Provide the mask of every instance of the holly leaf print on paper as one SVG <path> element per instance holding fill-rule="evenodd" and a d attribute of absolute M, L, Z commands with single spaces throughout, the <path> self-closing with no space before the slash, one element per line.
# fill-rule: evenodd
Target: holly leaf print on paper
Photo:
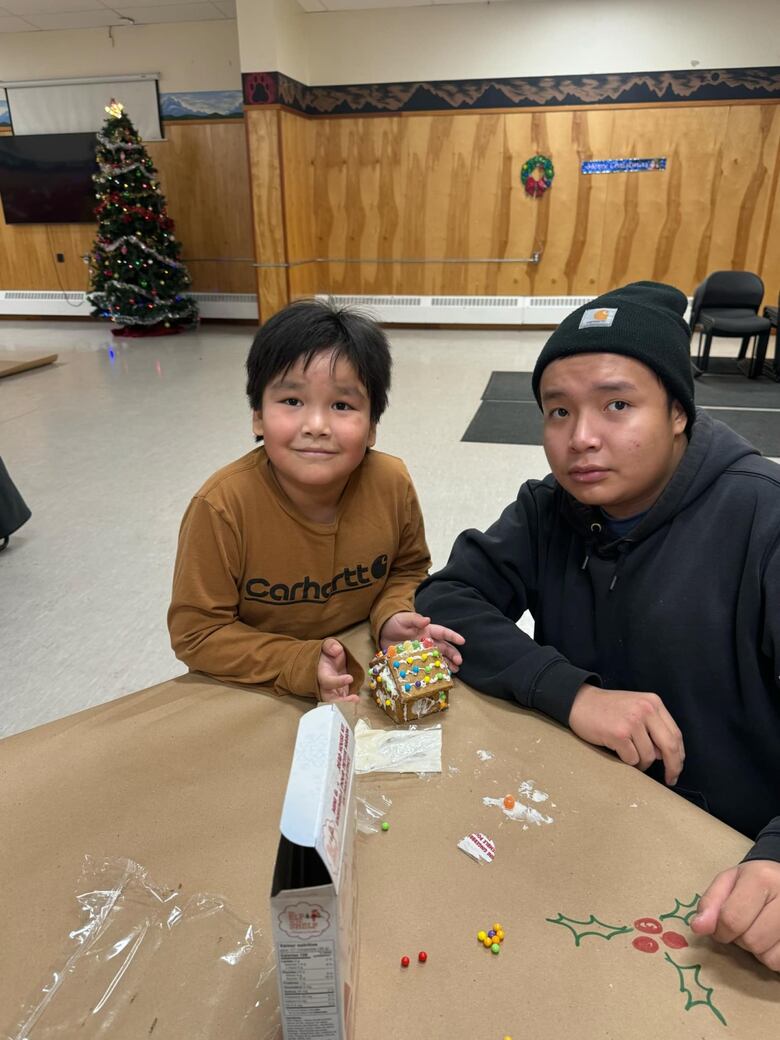
<path fill-rule="evenodd" d="M 677 970 L 680 990 L 686 997 L 685 1011 L 687 1011 L 697 1005 L 703 1005 L 709 1008 L 723 1025 L 727 1024 L 723 1015 L 713 1003 L 711 998 L 714 988 L 702 985 L 698 978 L 702 966 L 698 964 L 682 966 L 678 964 L 666 953 L 665 960 L 672 964 Z"/>
<path fill-rule="evenodd" d="M 660 920 L 675 919 L 679 919 L 687 925 L 689 925 L 691 918 L 698 912 L 698 904 L 701 897 L 697 892 L 689 903 L 683 903 L 675 898 L 675 908 L 670 912 L 658 915 Z M 682 910 L 687 910 L 687 913 L 681 913 Z"/>
<path fill-rule="evenodd" d="M 574 936 L 576 946 L 579 947 L 582 940 L 587 936 L 599 937 L 608 941 L 617 935 L 629 933 L 633 931 L 631 927 L 620 925 L 612 925 L 601 921 L 592 914 L 586 922 L 570 918 L 558 912 L 557 917 L 544 919 L 550 923 L 561 925 L 569 929 Z M 574 926 L 581 926 L 581 930 Z"/>

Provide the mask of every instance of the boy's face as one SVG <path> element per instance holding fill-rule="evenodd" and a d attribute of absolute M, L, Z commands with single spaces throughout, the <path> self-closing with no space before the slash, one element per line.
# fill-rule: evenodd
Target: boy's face
<path fill-rule="evenodd" d="M 368 448 L 375 444 L 375 426 L 370 419 L 370 404 L 367 392 L 351 364 L 342 358 L 333 363 L 332 351 L 324 351 L 315 355 L 305 370 L 301 359 L 286 373 L 275 378 L 264 390 L 261 410 L 253 415 L 253 431 L 264 438 L 266 451 L 280 485 L 294 502 L 315 490 L 318 497 L 337 501 L 350 475 L 362 461 Z"/>
<path fill-rule="evenodd" d="M 674 472 L 688 444 L 685 435 L 686 413 L 676 401 L 669 407 L 667 391 L 652 370 L 632 357 L 603 353 L 560 358 L 545 368 L 539 385 L 544 418 L 544 447 L 550 467 L 559 484 L 581 503 L 601 507 L 613 517 L 626 518 L 644 511 L 654 503 Z"/>

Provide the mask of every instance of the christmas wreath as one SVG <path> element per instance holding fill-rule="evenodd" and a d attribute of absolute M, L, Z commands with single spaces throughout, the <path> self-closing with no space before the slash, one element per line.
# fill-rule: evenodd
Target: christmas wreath
<path fill-rule="evenodd" d="M 550 188 L 554 177 L 554 168 L 551 160 L 546 156 L 537 154 L 526 161 L 522 166 L 520 178 L 525 190 L 526 194 L 533 198 L 540 197 Z M 538 167 L 542 170 L 542 177 L 538 179 L 533 174 Z"/>

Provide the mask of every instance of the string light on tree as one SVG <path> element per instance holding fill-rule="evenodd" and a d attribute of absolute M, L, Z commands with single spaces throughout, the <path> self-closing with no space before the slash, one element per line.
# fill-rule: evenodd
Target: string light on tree
<path fill-rule="evenodd" d="M 196 326 L 198 321 L 197 306 L 188 291 L 191 283 L 187 270 L 181 259 L 181 245 L 173 235 L 174 225 L 167 212 L 166 201 L 158 183 L 156 170 L 138 134 L 120 102 L 113 100 L 106 108 L 107 118 L 101 132 L 97 133 L 97 156 L 99 171 L 94 178 L 97 202 L 95 214 L 99 222 L 97 235 L 88 261 L 91 281 L 89 297 L 95 316 L 107 318 L 116 326 L 112 331 L 117 335 L 139 336 L 172 334 Z"/>

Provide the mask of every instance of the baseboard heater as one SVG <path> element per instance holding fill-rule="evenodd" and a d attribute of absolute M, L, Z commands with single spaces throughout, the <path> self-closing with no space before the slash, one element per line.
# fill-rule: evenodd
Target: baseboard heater
<path fill-rule="evenodd" d="M 28 316 L 45 317 L 54 316 L 89 317 L 92 309 L 84 292 L 69 292 L 8 290 L 0 292 L 0 316 Z M 220 319 L 244 319 L 257 320 L 258 314 L 257 298 L 255 294 L 245 293 L 196 293 L 192 294 L 198 304 L 202 317 Z"/>
<path fill-rule="evenodd" d="M 382 323 L 415 324 L 502 325 L 556 325 L 572 311 L 592 298 L 587 296 L 433 296 L 412 295 L 398 296 L 342 295 L 330 296 L 319 294 L 318 299 L 329 299 L 338 304 L 350 305 L 364 310 Z"/>
<path fill-rule="evenodd" d="M 571 311 L 589 302 L 590 296 L 438 296 L 406 295 L 398 296 L 317 294 L 317 298 L 362 309 L 380 322 L 389 324 L 494 325 L 532 326 L 558 325 Z M 8 290 L 0 292 L 0 316 L 64 316 L 89 317 L 92 310 L 84 292 L 64 292 Z M 257 295 L 248 293 L 196 293 L 194 297 L 204 318 L 258 320 Z"/>

